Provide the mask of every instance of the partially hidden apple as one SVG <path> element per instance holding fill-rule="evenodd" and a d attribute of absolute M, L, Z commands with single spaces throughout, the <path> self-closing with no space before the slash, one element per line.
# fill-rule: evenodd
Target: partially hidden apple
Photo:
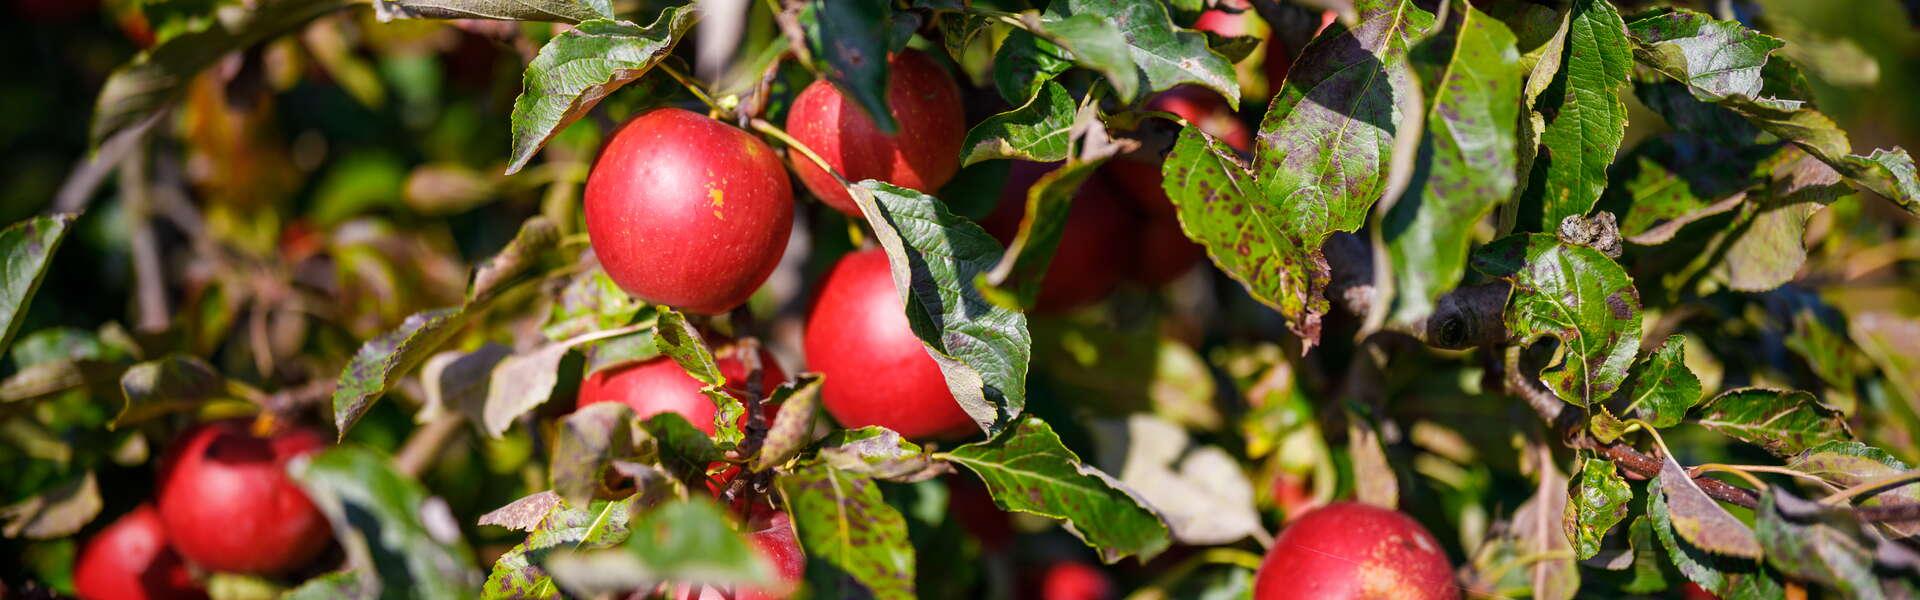
<path fill-rule="evenodd" d="M 76 595 L 83 600 L 189 600 L 206 598 L 207 594 L 193 578 L 184 561 L 170 546 L 157 512 L 152 504 L 142 504 L 93 536 L 77 555 L 73 574 Z"/>
<path fill-rule="evenodd" d="M 630 365 L 601 370 L 590 375 L 583 380 L 576 400 L 578 408 L 604 402 L 623 402 L 641 419 L 668 412 L 679 414 L 697 428 L 710 435 L 714 434 L 717 409 L 711 400 L 700 391 L 705 387 L 669 357 L 661 356 Z M 740 346 L 723 341 L 714 350 L 715 363 L 730 388 L 746 391 L 748 382 L 748 367 L 739 355 Z M 761 347 L 758 353 L 760 367 L 759 392 L 764 399 L 787 378 L 772 353 Z M 778 408 L 770 403 L 762 403 L 763 411 L 769 427 Z"/>
<path fill-rule="evenodd" d="M 157 513 L 176 551 L 191 562 L 211 570 L 262 575 L 281 575 L 297 570 L 319 555 L 331 541 L 329 522 L 286 472 L 286 465 L 292 459 L 318 451 L 326 445 L 326 437 L 312 430 L 290 426 L 268 436 L 255 435 L 247 420 L 228 420 L 202 424 L 182 433 L 162 459 L 157 495 Z"/>
<path fill-rule="evenodd" d="M 1253 600 L 1334 600 L 1376 598 L 1419 600 L 1458 599 L 1461 593 L 1453 578 L 1452 566 L 1438 541 L 1414 519 L 1394 510 L 1353 502 L 1340 502 L 1311 511 L 1283 529 L 1268 552 L 1256 576 Z"/>
<path fill-rule="evenodd" d="M 797 96 L 785 120 L 788 133 L 821 157 L 849 182 L 874 179 L 931 194 L 955 176 L 966 131 L 960 91 L 954 79 L 928 56 L 916 50 L 904 50 L 891 56 L 885 102 L 899 127 L 894 134 L 885 134 L 861 106 L 823 78 L 812 83 Z M 848 215 L 858 216 L 861 212 L 848 192 L 832 176 L 807 159 L 796 158 L 793 165 L 804 186 L 827 204 Z"/>
<path fill-rule="evenodd" d="M 939 367 L 909 325 L 901 297 L 894 286 L 887 256 L 882 249 L 873 248 L 844 255 L 825 276 L 805 325 L 804 346 L 808 368 L 823 375 L 821 397 L 824 408 L 844 427 L 884 426 L 914 440 L 958 438 L 978 432 L 976 424 L 955 400 Z"/>
<path fill-rule="evenodd" d="M 1096 303 L 1114 292 L 1132 269 L 1141 249 L 1135 240 L 1141 221 L 1140 216 L 1103 176 L 1097 173 L 1082 184 L 1073 199 L 1057 249 L 1043 277 L 1034 310 L 1040 313 L 1062 313 Z M 1052 163 L 1015 162 L 1012 166 L 994 211 L 980 225 L 1004 245 L 1012 242 L 1025 216 L 1028 190 L 1045 174 L 1060 165 Z"/>
<path fill-rule="evenodd" d="M 1091 564 L 1076 560 L 1059 560 L 1047 566 L 1041 576 L 1039 600 L 1111 600 L 1117 597 L 1115 586 L 1107 574 Z"/>
<path fill-rule="evenodd" d="M 755 552 L 773 568 L 776 583 L 770 587 L 729 589 L 712 586 L 683 587 L 675 596 L 687 600 L 781 600 L 789 597 L 797 587 L 805 571 L 805 559 L 787 514 L 783 512 L 771 512 L 750 522 L 747 537 Z"/>

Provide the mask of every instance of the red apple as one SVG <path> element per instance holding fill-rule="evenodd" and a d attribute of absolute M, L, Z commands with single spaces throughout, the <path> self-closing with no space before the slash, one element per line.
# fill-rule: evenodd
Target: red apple
<path fill-rule="evenodd" d="M 1110 600 L 1117 597 L 1115 587 L 1108 575 L 1095 566 L 1077 560 L 1062 560 L 1049 565 L 1042 575 L 1040 600 Z"/>
<path fill-rule="evenodd" d="M 1221 36 L 1230 38 L 1243 37 L 1251 34 L 1247 19 L 1251 18 L 1252 12 L 1245 10 L 1234 12 L 1216 9 L 1210 9 L 1202 12 L 1193 25 L 1192 29 L 1214 33 Z"/>
<path fill-rule="evenodd" d="M 916 50 L 905 50 L 892 56 L 887 87 L 887 105 L 899 128 L 893 136 L 883 133 L 859 105 L 824 79 L 813 82 L 796 97 L 785 123 L 790 134 L 820 156 L 849 182 L 874 179 L 925 192 L 933 192 L 952 178 L 959 168 L 959 155 L 966 131 L 959 89 L 953 78 L 930 58 Z M 796 158 L 793 166 L 806 188 L 829 205 L 846 214 L 857 216 L 861 213 L 851 196 L 833 177 L 809 160 Z"/>
<path fill-rule="evenodd" d="M 964 475 L 952 474 L 944 477 L 948 491 L 948 511 L 960 524 L 962 528 L 979 541 L 983 549 L 990 552 L 1003 551 L 1011 547 L 1015 537 L 1010 516 L 993 501 L 990 492 L 982 483 Z"/>
<path fill-rule="evenodd" d="M 1283 529 L 1267 554 L 1256 576 L 1254 600 L 1321 600 L 1367 598 L 1400 598 L 1412 600 L 1458 599 L 1461 593 L 1453 580 L 1452 567 L 1437 540 L 1415 520 L 1397 511 L 1354 502 L 1341 502 L 1311 511 Z"/>
<path fill-rule="evenodd" d="M 73 577 L 76 594 L 83 600 L 180 600 L 207 598 L 206 593 L 192 577 L 181 557 L 170 547 L 157 513 L 151 504 L 143 504 L 96 534 L 81 550 L 75 563 Z"/>
<path fill-rule="evenodd" d="M 1131 278 L 1152 287 L 1158 287 L 1171 282 L 1191 270 L 1205 258 L 1205 249 L 1187 237 L 1177 218 L 1151 217 L 1144 219 L 1140 242 L 1140 259 L 1136 271 L 1131 274 Z"/>
<path fill-rule="evenodd" d="M 787 244 L 793 217 L 792 191 L 779 157 L 760 139 L 710 118 L 681 109 L 663 108 L 637 115 L 618 130 L 604 148 L 589 175 L 584 194 L 585 219 L 592 246 L 610 278 L 637 298 L 702 314 L 720 314 L 743 304 L 777 266 Z"/>
<path fill-rule="evenodd" d="M 762 521 L 756 519 L 757 526 L 747 536 L 755 551 L 773 567 L 778 583 L 771 588 L 752 588 L 727 591 L 711 586 L 698 586 L 698 590 L 684 588 L 674 596 L 688 600 L 780 600 L 790 596 L 804 575 L 805 559 L 787 514 L 783 512 L 772 512 Z"/>
<path fill-rule="evenodd" d="M 671 358 L 662 356 L 631 365 L 604 370 L 589 375 L 581 384 L 577 398 L 577 407 L 603 402 L 624 402 L 642 419 L 668 412 L 679 414 L 696 427 L 710 435 L 714 433 L 717 410 L 710 399 L 700 392 L 704 385 L 687 373 Z M 723 343 L 715 353 L 715 361 L 730 388 L 746 389 L 748 374 L 746 366 L 735 353 L 737 346 Z M 774 357 L 763 348 L 758 352 L 761 367 L 760 392 L 763 399 L 785 380 L 785 375 Z M 763 405 L 763 413 L 770 424 L 778 408 L 768 403 Z"/>
<path fill-rule="evenodd" d="M 1096 174 L 1083 183 L 1073 200 L 1057 250 L 1044 276 L 1034 309 L 1042 314 L 1066 312 L 1101 301 L 1115 290 L 1134 264 L 1140 250 L 1134 237 L 1139 230 L 1140 217 L 1103 177 Z M 1038 163 L 1014 163 L 995 211 L 981 222 L 982 227 L 1005 245 L 1012 242 L 1024 217 L 1028 189 L 1043 175 L 1059 165 Z"/>
<path fill-rule="evenodd" d="M 1279 508 L 1286 519 L 1290 521 L 1298 519 L 1308 513 L 1314 506 L 1315 500 L 1308 476 L 1287 472 L 1283 472 L 1275 476 L 1270 489 L 1274 504 Z"/>
<path fill-rule="evenodd" d="M 823 375 L 821 401 L 827 411 L 845 427 L 883 426 L 915 440 L 957 438 L 979 431 L 951 394 L 941 371 L 911 328 L 891 276 L 888 260 L 882 249 L 874 248 L 845 255 L 826 275 L 807 320 L 803 342 L 809 368 Z"/>
<path fill-rule="evenodd" d="M 302 567 L 326 548 L 331 538 L 328 521 L 284 471 L 288 460 L 320 450 L 327 442 L 322 435 L 309 429 L 289 428 L 266 437 L 256 436 L 244 419 L 201 424 L 182 434 L 162 459 L 157 495 L 159 517 L 175 549 L 186 559 L 210 570 L 265 575 L 282 575 Z"/>

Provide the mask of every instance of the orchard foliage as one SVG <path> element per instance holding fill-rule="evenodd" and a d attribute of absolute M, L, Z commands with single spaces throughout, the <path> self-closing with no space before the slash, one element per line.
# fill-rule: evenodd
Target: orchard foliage
<path fill-rule="evenodd" d="M 1 594 L 42 591 L 93 597 L 770 598 L 1282 598 L 1310 587 L 1341 597 L 1714 595 L 1721 598 L 1920 597 L 1920 321 L 1920 174 L 1899 140 L 1915 140 L 1920 37 L 1894 2 L 1862 3 L 1859 36 L 1788 0 L 1713 2 L 1614 0 L 391 0 L 111 1 L 75 16 L 39 0 L 16 1 L 22 19 L 112 21 L 123 64 L 102 75 L 64 185 L 7 210 L 0 241 Z"/>

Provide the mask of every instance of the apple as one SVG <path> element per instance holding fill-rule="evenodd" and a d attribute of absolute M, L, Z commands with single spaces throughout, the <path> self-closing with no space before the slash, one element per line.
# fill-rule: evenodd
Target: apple
<path fill-rule="evenodd" d="M 981 483 L 970 477 L 958 474 L 951 474 L 944 477 L 948 491 L 948 511 L 959 523 L 965 531 L 979 541 L 983 549 L 989 552 L 998 552 L 1006 550 L 1012 546 L 1015 536 L 1010 516 L 994 502 L 988 489 Z"/>
<path fill-rule="evenodd" d="M 899 126 L 895 135 L 884 134 L 860 106 L 824 79 L 814 81 L 797 96 L 785 120 L 789 134 L 815 152 L 850 183 L 872 178 L 930 194 L 949 181 L 959 169 L 959 155 L 966 131 L 959 87 L 951 76 L 923 52 L 906 49 L 890 58 L 886 98 L 889 111 Z M 832 176 L 804 157 L 791 161 L 804 186 L 831 207 L 857 217 L 861 212 L 850 195 Z"/>
<path fill-rule="evenodd" d="M 789 516 L 783 512 L 771 512 L 763 520 L 758 518 L 751 522 L 752 531 L 748 531 L 747 537 L 755 552 L 772 566 L 778 583 L 770 588 L 742 588 L 729 592 L 714 586 L 683 587 L 675 596 L 687 600 L 779 600 L 789 597 L 800 582 L 805 570 L 805 558 L 791 524 Z"/>
<path fill-rule="evenodd" d="M 290 428 L 262 437 L 250 430 L 248 420 L 229 420 L 202 424 L 182 433 L 162 459 L 157 494 L 158 515 L 176 551 L 191 562 L 211 570 L 262 575 L 282 575 L 300 568 L 321 553 L 331 541 L 328 521 L 286 473 L 286 464 L 294 458 L 316 452 L 326 444 L 325 436 L 305 428 Z"/>
<path fill-rule="evenodd" d="M 669 357 L 661 356 L 634 364 L 602 370 L 589 375 L 581 384 L 576 401 L 578 407 L 604 402 L 624 402 L 642 419 L 668 412 L 679 414 L 697 428 L 710 435 L 714 434 L 717 409 L 701 391 L 704 385 L 690 375 Z M 737 354 L 738 345 L 720 344 L 715 352 L 715 362 L 730 388 L 736 388 L 744 393 L 748 379 L 747 367 Z M 772 354 L 762 347 L 758 352 L 760 365 L 760 393 L 764 399 L 787 378 Z M 778 409 L 770 403 L 762 403 L 763 412 L 769 425 Z"/>
<path fill-rule="evenodd" d="M 702 314 L 722 314 L 744 303 L 776 267 L 785 250 L 793 221 L 792 191 L 778 155 L 757 137 L 708 117 L 681 109 L 661 108 L 636 115 L 612 135 L 590 171 L 584 193 L 584 213 L 591 244 L 611 280 L 637 298 Z"/>
<path fill-rule="evenodd" d="M 1040 600 L 1111 600 L 1117 596 L 1114 584 L 1106 574 L 1095 566 L 1076 560 L 1061 560 L 1048 565 L 1042 574 Z"/>
<path fill-rule="evenodd" d="M 1275 476 L 1270 487 L 1270 492 L 1275 506 L 1280 508 L 1285 518 L 1291 521 L 1306 515 L 1315 505 L 1314 493 L 1307 475 L 1286 472 L 1282 472 Z"/>
<path fill-rule="evenodd" d="M 157 512 L 149 502 L 121 517 L 90 539 L 78 554 L 73 572 L 74 586 L 77 596 L 84 600 L 181 600 L 206 598 L 207 594 L 193 578 L 181 557 L 170 547 Z"/>
<path fill-rule="evenodd" d="M 1397 511 L 1355 502 L 1340 502 L 1307 513 L 1281 531 L 1256 574 L 1254 600 L 1305 599 L 1403 598 L 1413 600 L 1458 599 L 1461 594 L 1453 579 L 1452 567 L 1438 541 L 1420 523 Z"/>
<path fill-rule="evenodd" d="M 1038 313 L 1062 313 L 1103 300 L 1117 288 L 1134 264 L 1140 250 L 1134 238 L 1140 228 L 1140 217 L 1105 178 L 1097 174 L 1085 180 L 1074 197 L 1058 247 L 1043 278 L 1034 309 Z M 1024 218 L 1028 189 L 1045 173 L 1055 168 L 1057 164 L 1017 162 L 1012 166 L 994 212 L 981 222 L 982 227 L 1004 245 L 1012 242 Z"/>
<path fill-rule="evenodd" d="M 952 439 L 979 431 L 971 417 L 960 407 L 947 386 L 945 377 L 909 324 L 901 297 L 895 288 L 885 251 L 874 247 L 843 256 L 825 276 L 806 322 L 803 343 L 809 369 L 822 374 L 821 402 L 826 410 L 844 427 L 885 426 L 912 440 Z"/>

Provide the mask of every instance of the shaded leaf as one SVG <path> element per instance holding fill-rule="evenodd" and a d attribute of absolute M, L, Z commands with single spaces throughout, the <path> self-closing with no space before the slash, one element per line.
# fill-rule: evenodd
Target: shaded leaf
<path fill-rule="evenodd" d="M 942 457 L 966 467 L 979 476 L 1001 508 L 1063 520 L 1066 528 L 1098 551 L 1104 560 L 1112 562 L 1133 554 L 1148 559 L 1165 549 L 1170 542 L 1168 525 L 1133 492 L 1107 474 L 1086 465 L 1063 444 L 1050 426 L 1037 418 L 1026 417 L 1007 432 L 989 440 L 960 446 Z"/>
<path fill-rule="evenodd" d="M 1567 216 L 1583 216 L 1594 206 L 1607 182 L 1607 170 L 1623 140 L 1627 120 L 1626 107 L 1618 95 L 1626 87 L 1633 63 L 1625 25 L 1616 9 L 1606 0 L 1573 0 L 1559 69 L 1539 95 L 1535 111 L 1544 117 L 1544 127 L 1538 131 L 1542 152 L 1530 163 L 1529 184 L 1521 202 L 1537 203 L 1541 218 L 1528 226 L 1552 232 Z"/>
<path fill-rule="evenodd" d="M 709 464 L 722 458 L 725 451 L 716 446 L 712 438 L 692 425 L 678 413 L 664 412 L 649 417 L 641 422 L 641 427 L 658 445 L 661 464 L 683 480 L 689 480 L 704 475 Z"/>
<path fill-rule="evenodd" d="M 484 428 L 486 424 L 485 410 L 492 374 L 497 364 L 511 355 L 511 348 L 493 343 L 488 343 L 470 352 L 448 351 L 437 353 L 427 359 L 421 367 L 421 377 L 425 403 L 415 415 L 415 422 L 424 424 L 444 414 L 458 414 L 465 417 L 476 426 Z"/>
<path fill-rule="evenodd" d="M 389 459 L 373 451 L 341 445 L 290 463 L 289 472 L 330 522 L 352 568 L 378 576 L 375 585 L 398 594 L 400 590 L 422 597 L 445 598 L 471 597 L 477 594 L 483 579 L 473 567 L 474 558 L 460 536 L 460 528 L 444 502 L 429 496 L 418 482 L 392 469 Z"/>
<path fill-rule="evenodd" d="M 812 439 L 816 414 L 820 408 L 821 376 L 804 373 L 792 382 L 784 384 L 773 390 L 766 401 L 778 405 L 779 409 L 758 453 L 753 456 L 751 467 L 752 471 L 764 471 L 783 464 L 799 454 Z"/>
<path fill-rule="evenodd" d="M 1000 45 L 992 60 L 992 79 L 999 94 L 1010 103 L 1024 105 L 1041 93 L 1045 84 L 1074 66 L 1074 54 L 1054 43 L 1024 29 L 1014 29 Z M 1127 65 L 1125 54 L 1117 56 L 1118 65 Z M 1118 39 L 1118 31 L 1109 31 L 1112 39 Z M 1103 56 L 1110 59 L 1119 52 L 1110 52 Z M 1037 23 L 1037 19 L 1029 22 Z"/>
<path fill-rule="evenodd" d="M 637 79 L 666 57 L 697 19 L 698 11 L 690 6 L 675 6 L 664 9 L 652 24 L 644 27 L 629 22 L 598 19 L 585 21 L 551 39 L 525 69 L 522 93 L 515 100 L 511 118 L 513 142 L 506 173 L 511 174 L 522 169 L 542 146 L 612 92 Z"/>
<path fill-rule="evenodd" d="M 89 379 L 89 371 L 100 371 L 100 363 L 84 360 L 55 360 L 27 365 L 0 381 L 0 402 L 10 403 L 46 397 L 86 385 Z"/>
<path fill-rule="evenodd" d="M 987 298 L 1026 309 L 1032 308 L 1040 292 L 1042 283 L 1066 229 L 1072 203 L 1078 191 L 1113 154 L 1109 152 L 1094 158 L 1074 157 L 1061 166 L 1042 175 L 1028 187 L 1023 215 L 1013 239 L 992 270 L 975 283 Z M 1081 114 L 1082 123 L 1091 122 L 1091 127 L 1100 127 L 1089 109 Z"/>
<path fill-rule="evenodd" d="M 111 423 L 115 427 L 139 422 L 174 412 L 191 411 L 206 401 L 226 396 L 226 380 L 210 364 L 196 357 L 181 355 L 173 355 L 160 359 L 141 363 L 128 368 L 119 381 L 124 401 L 121 410 Z"/>
<path fill-rule="evenodd" d="M 1575 476 L 1569 483 L 1568 493 L 1569 501 L 1565 512 L 1564 527 L 1578 559 L 1585 560 L 1600 554 L 1602 540 L 1612 528 L 1627 516 L 1627 505 L 1634 494 L 1612 462 L 1592 456 L 1583 456 Z"/>
<path fill-rule="evenodd" d="M 1794 579 L 1818 584 L 1848 598 L 1882 598 L 1878 577 L 1875 572 L 1873 551 L 1863 544 L 1856 526 L 1841 516 L 1830 515 L 1825 518 L 1798 518 L 1788 514 L 1791 505 L 1796 513 L 1811 508 L 1820 509 L 1813 502 L 1795 497 L 1783 489 L 1771 486 L 1761 492 L 1759 505 L 1755 509 L 1755 533 L 1765 552 L 1768 563 Z"/>
<path fill-rule="evenodd" d="M 1062 0 L 1047 4 L 1046 18 L 1068 21 L 1092 17 L 1115 25 L 1124 41 L 1132 62 L 1144 78 L 1144 92 L 1164 91 L 1182 84 L 1195 84 L 1218 92 L 1232 108 L 1238 109 L 1239 89 L 1232 63 L 1209 48 L 1205 34 L 1176 26 L 1162 3 L 1151 0 Z M 1130 100 L 1135 96 L 1123 83 L 1115 83 L 1115 89 L 1121 99 Z M 1058 26 L 1050 26 L 1050 31 L 1059 31 Z M 1080 47 L 1071 43 L 1066 45 L 1071 48 Z"/>
<path fill-rule="evenodd" d="M 1010 39 L 1028 31 L 1032 35 L 1024 43 L 1002 50 L 1002 54 L 1011 53 L 1010 62 L 1014 69 L 1024 69 L 1030 65 L 1038 69 L 1031 74 L 1021 73 L 1012 75 L 1022 99 L 1034 97 L 1042 82 L 1065 70 L 1067 61 L 1101 74 L 1120 99 L 1131 100 L 1138 96 L 1140 84 L 1140 73 L 1133 61 L 1132 48 L 1119 24 L 1092 14 L 1063 16 L 1051 11 L 1037 18 L 1029 14 L 1021 16 L 1025 31 L 1010 35 Z M 1011 87 L 1002 84 L 1002 95 L 1007 94 Z M 996 66 L 996 82 L 1000 81 L 1000 67 Z"/>
<path fill-rule="evenodd" d="M 617 547 L 593 550 L 556 549 L 539 564 L 564 590 L 577 597 L 590 597 L 609 592 L 645 589 L 664 582 L 712 585 L 760 584 L 772 581 L 772 571 L 743 535 L 736 531 L 724 510 L 709 500 L 673 501 L 632 517 L 627 527 L 630 532 Z"/>
<path fill-rule="evenodd" d="M 938 474 L 942 471 L 926 449 L 902 437 L 896 432 L 882 427 L 869 426 L 855 429 L 837 431 L 822 442 L 818 454 L 821 460 L 832 468 L 877 479 L 900 482 L 920 481 Z"/>
<path fill-rule="evenodd" d="M 1749 559 L 1760 559 L 1762 551 L 1751 529 L 1702 491 L 1687 472 L 1670 456 L 1664 456 L 1661 474 L 1658 479 L 1663 503 L 1670 511 L 1670 526 L 1672 530 L 1695 547 L 1718 554 Z"/>
<path fill-rule="evenodd" d="M 1076 103 L 1063 86 L 1047 80 L 1037 94 L 1023 106 L 989 117 L 969 130 L 962 145 L 961 161 L 963 166 L 988 160 L 1010 159 L 1040 162 L 1065 161 L 1069 152 L 1069 135 L 1075 119 Z"/>
<path fill-rule="evenodd" d="M 0 531 L 6 538 L 42 540 L 60 538 L 75 534 L 97 517 L 103 506 L 97 480 L 93 471 L 87 471 L 83 475 L 4 507 L 0 507 L 0 520 L 5 522 Z"/>
<path fill-rule="evenodd" d="M 812 565 L 808 570 L 812 591 L 822 597 L 914 598 L 915 548 L 909 543 L 905 518 L 882 498 L 878 485 L 871 478 L 816 462 L 779 475 L 776 480 L 803 551 Z"/>
<path fill-rule="evenodd" d="M 1201 430 L 1217 430 L 1227 424 L 1216 402 L 1216 383 L 1206 363 L 1192 348 L 1152 327 L 1116 328 L 1102 324 L 1089 324 L 1049 320 L 1035 325 L 1036 352 L 1051 384 L 1062 394 L 1070 394 L 1086 407 L 1107 414 L 1123 414 L 1149 411 L 1179 424 Z"/>
<path fill-rule="evenodd" d="M 558 341 L 590 333 L 618 328 L 635 322 L 647 312 L 647 305 L 629 295 L 615 284 L 595 260 L 589 268 L 569 278 L 553 300 L 552 308 L 541 331 L 549 340 Z"/>
<path fill-rule="evenodd" d="M 373 4 L 377 16 L 383 21 L 398 19 L 485 19 L 521 21 L 579 22 L 598 18 L 611 19 L 616 17 L 611 0 L 374 0 Z"/>
<path fill-rule="evenodd" d="M 579 408 L 562 420 L 554 436 L 551 466 L 551 488 L 570 505 L 586 506 L 603 487 L 607 469 L 613 460 L 630 456 L 634 447 L 631 424 L 635 413 L 623 402 L 600 402 Z"/>
<path fill-rule="evenodd" d="M 1475 268 L 1489 275 L 1510 281 L 1514 285 L 1506 316 L 1507 328 L 1527 344 L 1549 336 L 1561 342 L 1561 362 L 1543 369 L 1539 379 L 1561 399 L 1583 407 L 1608 399 L 1625 379 L 1638 348 L 1642 319 L 1639 296 L 1631 278 L 1619 265 L 1594 248 L 1565 244 L 1549 234 L 1512 235 L 1485 246 L 1472 257 Z"/>
<path fill-rule="evenodd" d="M 379 593 L 379 582 L 361 571 L 348 570 L 329 572 L 312 578 L 289 590 L 279 596 L 280 600 L 334 600 L 342 598 L 360 598 L 377 597 Z"/>
<path fill-rule="evenodd" d="M 1103 469 L 1114 473 L 1163 517 L 1174 539 L 1184 544 L 1203 545 L 1226 544 L 1265 532 L 1254 502 L 1254 488 L 1234 457 L 1216 446 L 1193 444 L 1178 424 L 1148 415 L 1135 414 L 1127 418 L 1097 421 L 1093 428 Z"/>
<path fill-rule="evenodd" d="M 899 125 L 887 105 L 889 33 L 895 21 L 891 3 L 885 0 L 812 0 L 805 4 L 799 19 L 805 30 L 805 41 L 814 69 L 866 112 L 880 132 L 892 134 Z"/>
<path fill-rule="evenodd" d="M 1670 560 L 1687 579 L 1722 598 L 1780 598 L 1785 594 L 1781 584 L 1769 571 L 1762 569 L 1756 560 L 1732 559 L 1713 555 L 1676 536 L 1675 517 L 1670 513 L 1667 496 L 1663 491 L 1667 477 L 1663 474 L 1650 481 L 1647 487 L 1649 497 L 1646 517 L 1655 535 L 1665 549 Z M 1692 487 L 1690 478 L 1686 486 Z"/>
<path fill-rule="evenodd" d="M 426 360 L 436 348 L 447 341 L 465 325 L 469 315 L 462 307 L 448 307 L 419 312 L 409 316 L 398 328 L 364 343 L 343 370 L 332 398 L 334 423 L 341 437 L 371 408 L 372 404 L 403 376 Z"/>
<path fill-rule="evenodd" d="M 483 428 L 491 437 L 499 438 L 522 415 L 548 401 L 558 380 L 559 367 L 570 346 L 565 343 L 547 343 L 523 353 L 513 354 L 499 360 L 491 369 L 486 387 L 484 404 L 481 412 Z"/>
<path fill-rule="evenodd" d="M 552 252 L 560 243 L 560 233 L 557 227 L 545 217 L 537 216 L 524 222 L 514 238 L 503 248 L 476 267 L 466 292 L 466 302 L 470 305 L 483 302 L 497 295 L 515 282 L 528 276 L 539 264 L 543 256 Z"/>
<path fill-rule="evenodd" d="M 1791 457 L 1823 442 L 1848 440 L 1852 437 L 1846 422 L 1841 415 L 1819 403 L 1811 393 L 1795 390 L 1788 391 L 1758 388 L 1743 388 L 1724 392 L 1702 404 L 1698 411 L 1698 424 L 1733 438 L 1762 447 L 1780 457 Z"/>
<path fill-rule="evenodd" d="M 1849 336 L 1884 374 L 1891 388 L 1903 398 L 1908 406 L 1920 406 L 1920 320 L 1883 312 L 1869 312 L 1854 315 L 1848 320 Z"/>
<path fill-rule="evenodd" d="M 0 231 L 0 273 L 4 273 L 4 280 L 0 280 L 0 348 L 10 348 L 15 335 L 55 253 L 74 219 L 74 214 L 36 217 L 13 224 Z"/>
<path fill-rule="evenodd" d="M 703 384 L 701 391 L 716 407 L 713 440 L 722 448 L 731 448 L 745 437 L 740 424 L 745 412 L 744 403 L 726 390 L 727 381 L 718 366 L 715 358 L 698 331 L 682 314 L 672 309 L 663 307 L 659 309 L 658 323 L 655 329 L 656 342 L 660 352 L 671 358 L 691 377 Z"/>
<path fill-rule="evenodd" d="M 1629 540 L 1633 550 L 1632 578 L 1621 586 L 1623 590 L 1632 593 L 1647 594 L 1667 589 L 1666 573 L 1660 563 L 1660 547 L 1648 517 L 1644 515 L 1634 518 L 1629 527 Z"/>

